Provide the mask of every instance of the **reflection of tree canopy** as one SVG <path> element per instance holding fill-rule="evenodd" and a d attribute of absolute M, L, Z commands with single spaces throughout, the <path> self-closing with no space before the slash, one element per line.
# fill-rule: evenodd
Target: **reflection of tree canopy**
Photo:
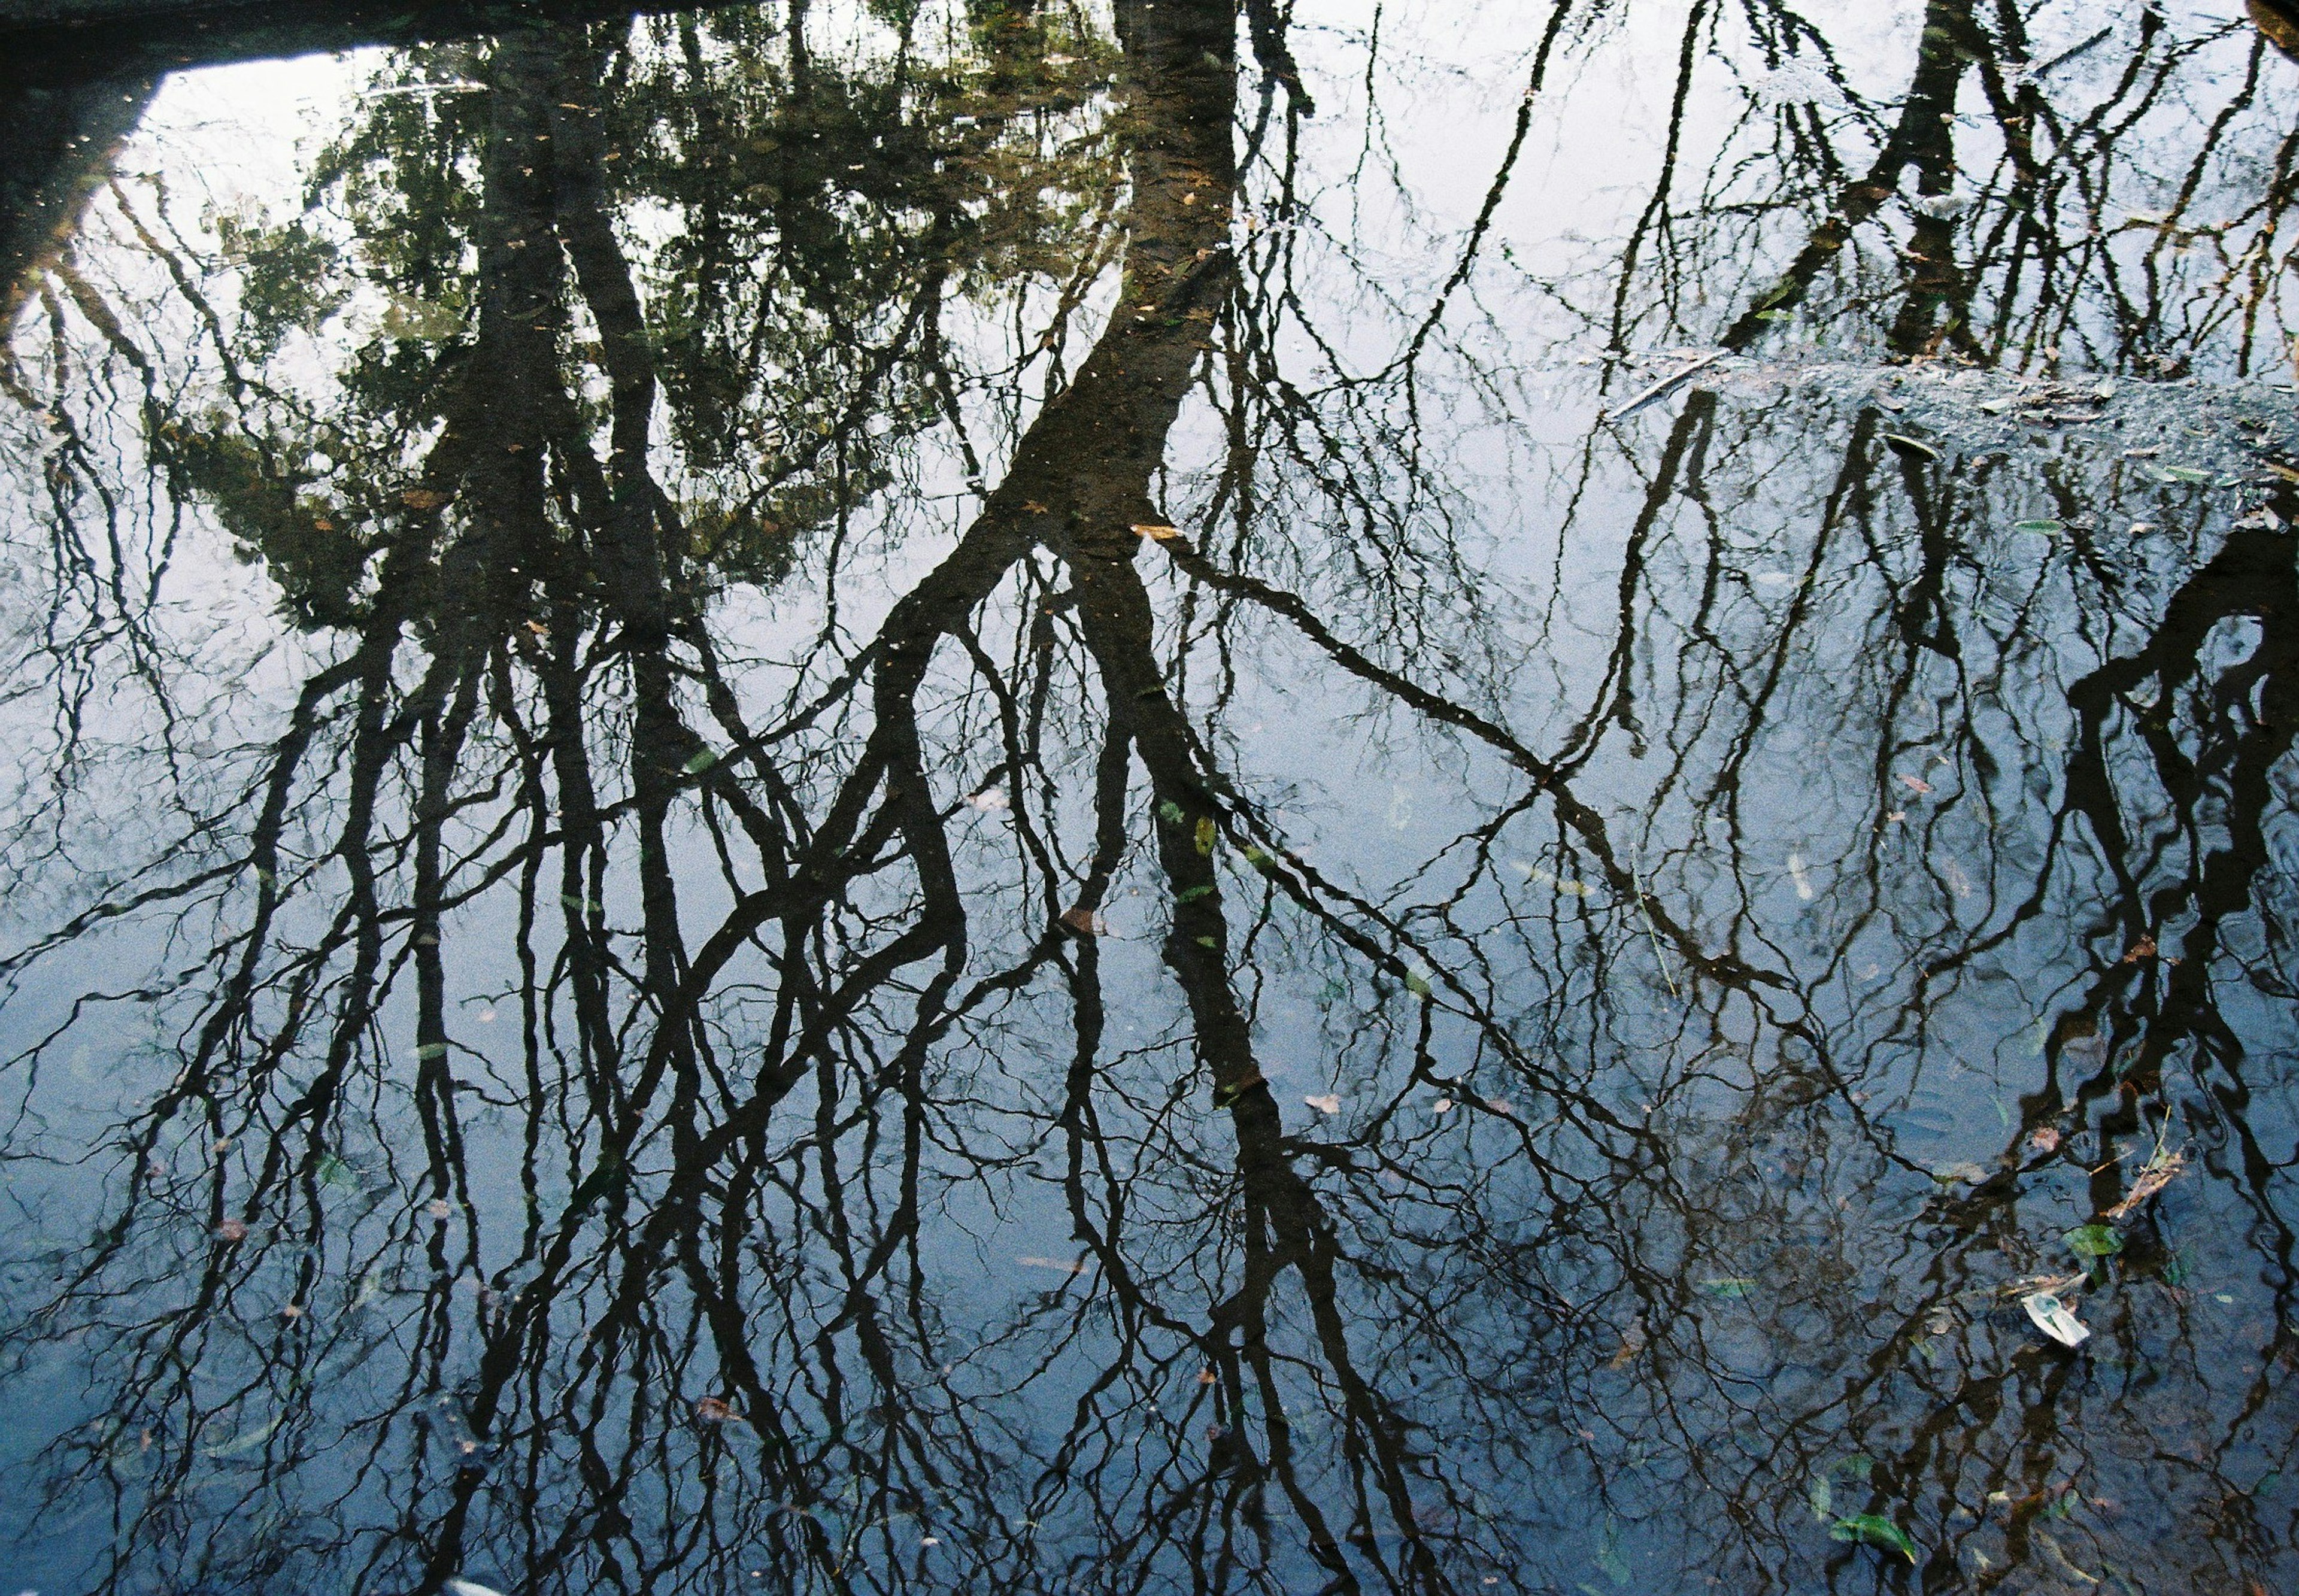
<path fill-rule="evenodd" d="M 105 1589 L 436 1589 L 459 1571 L 509 1588 L 1479 1589 L 1850 1584 L 1890 1556 L 1829 1541 L 1830 1519 L 1879 1513 L 1915 1537 L 1927 1588 L 2041 1589 L 2085 1578 L 2230 1590 L 2289 1568 L 2290 1302 L 2284 786 L 2294 602 L 2288 533 L 2079 439 L 2052 458 L 1896 453 L 1872 405 L 1686 403 L 1673 426 L 1541 445 L 1542 373 L 1492 340 L 1511 269 L 1464 258 L 1448 309 L 1398 301 L 1317 234 L 1282 18 L 1128 0 L 1110 43 L 1027 5 L 880 18 L 848 46 L 801 8 L 644 24 L 628 39 L 544 30 L 394 60 L 359 124 L 324 157 L 303 220 L 225 219 L 218 260 L 174 234 L 162 194 L 114 190 L 122 246 L 60 263 L 14 348 L 11 460 L 48 498 L 12 538 L 20 734 L 55 758 L 12 794 L 7 1153 L 39 1221 L 3 1265 L 20 1380 L 68 1363 L 92 1398 L 40 1459 L 51 1533 L 106 1546 Z M 2060 1231 L 2117 1203 L 2160 1132 L 2199 1162 L 2084 1300 L 2101 1349 L 2082 1364 L 2042 1351 L 1998 1288 L 2061 1267 Z M 274 583 L 208 559 L 202 505 Z M 1340 305 L 1370 375 L 1333 378 Z M 217 625 L 280 594 L 300 626 Z M 1921 287 L 1861 311 L 1893 337 Z M 2064 536 L 2007 531 L 2046 505 Z"/>

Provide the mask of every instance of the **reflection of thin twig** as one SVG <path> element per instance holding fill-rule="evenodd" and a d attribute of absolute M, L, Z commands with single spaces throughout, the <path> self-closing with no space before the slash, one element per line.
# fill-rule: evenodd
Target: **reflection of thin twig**
<path fill-rule="evenodd" d="M 1662 397 L 1694 375 L 1722 359 L 1727 351 L 1716 350 L 1648 387 L 1625 405 L 1602 419 L 1615 421 L 1623 419 Z"/>
<path fill-rule="evenodd" d="M 2028 75 L 2030 82 L 2042 78 L 2113 37 L 2113 29 L 2103 29 L 2089 37 L 2062 52 L 2040 66 L 2032 69 Z"/>
<path fill-rule="evenodd" d="M 1640 856 L 1640 844 L 1632 842 L 1631 866 L 1631 882 L 1656 962 L 1673 999 L 1681 995 L 1669 968 L 1647 902 Z"/>

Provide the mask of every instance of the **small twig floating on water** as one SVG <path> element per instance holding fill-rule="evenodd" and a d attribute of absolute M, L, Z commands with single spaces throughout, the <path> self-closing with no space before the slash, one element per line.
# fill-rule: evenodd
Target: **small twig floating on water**
<path fill-rule="evenodd" d="M 1700 358 L 1674 373 L 1654 383 L 1617 411 L 1600 414 L 1600 420 L 1607 421 L 1620 420 L 1659 399 L 1691 377 L 1723 358 L 1725 351 L 1718 350 Z"/>

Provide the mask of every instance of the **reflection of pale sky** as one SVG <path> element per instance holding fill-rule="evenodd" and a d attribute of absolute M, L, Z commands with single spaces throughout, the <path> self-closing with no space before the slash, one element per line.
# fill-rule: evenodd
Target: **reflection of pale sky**
<path fill-rule="evenodd" d="M 252 198 L 274 210 L 295 204 L 308 160 L 319 144 L 339 130 L 363 84 L 387 55 L 383 50 L 368 50 L 340 55 L 313 54 L 284 61 L 247 62 L 175 74 L 163 83 L 122 163 L 129 170 L 155 164 L 164 168 L 172 185 L 189 188 L 221 207 Z"/>

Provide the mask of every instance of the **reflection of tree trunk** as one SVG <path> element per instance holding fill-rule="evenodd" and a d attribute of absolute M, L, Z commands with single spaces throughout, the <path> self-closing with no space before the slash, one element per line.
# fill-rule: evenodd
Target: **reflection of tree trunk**
<path fill-rule="evenodd" d="M 1921 175 L 1920 188 L 1926 194 L 1946 194 L 1953 183 L 1953 129 L 1958 87 L 1974 46 L 1985 39 L 1972 18 L 1971 0 L 1930 0 L 1925 11 L 1917 62 L 1899 121 L 1866 174 L 1842 191 L 1834 212 L 1818 226 L 1781 277 L 1722 337 L 1722 345 L 1735 350 L 1748 348 L 1766 328 L 1766 313 L 1796 306 L 1849 243 L 1854 230 L 1874 217 L 1896 192 L 1905 170 L 1913 164 Z M 1918 326 L 1913 303 L 1892 337 L 1892 347 L 1904 353 L 1906 339 L 1929 336 L 1929 316 Z M 1949 247 L 1945 240 L 1933 240 L 1919 228 L 1919 247 L 1926 252 Z M 1919 296 L 1926 292 L 1920 272 Z M 1930 267 L 1937 279 L 1940 264 Z"/>

